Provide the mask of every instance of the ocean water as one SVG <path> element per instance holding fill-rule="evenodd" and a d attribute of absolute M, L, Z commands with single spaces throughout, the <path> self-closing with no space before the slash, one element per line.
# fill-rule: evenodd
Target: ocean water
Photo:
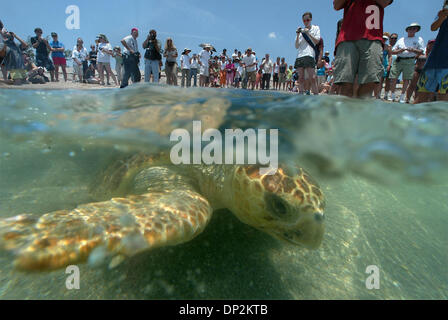
<path fill-rule="evenodd" d="M 117 157 L 138 152 L 157 153 L 170 148 L 169 133 L 176 128 L 191 129 L 193 120 L 201 120 L 204 128 L 252 128 L 279 129 L 279 161 L 298 161 L 320 184 L 327 198 L 326 230 L 322 246 L 317 250 L 311 251 L 281 242 L 241 222 L 225 209 L 215 213 L 204 233 L 188 243 L 142 253 L 126 260 L 116 267 L 80 265 L 80 290 L 67 290 L 66 285 L 67 274 L 64 269 L 51 272 L 27 273 L 13 270 L 13 254 L 0 251 L 0 299 L 448 299 L 448 103 L 438 103 L 415 106 L 355 100 L 338 97 L 315 97 L 266 92 L 248 92 L 240 90 L 184 89 L 140 85 L 121 91 L 28 91 L 0 90 L 0 219 L 24 213 L 42 214 L 92 201 L 89 189 L 99 171 Z M 366 268 L 373 265 L 379 268 L 380 289 L 368 289 Z"/>

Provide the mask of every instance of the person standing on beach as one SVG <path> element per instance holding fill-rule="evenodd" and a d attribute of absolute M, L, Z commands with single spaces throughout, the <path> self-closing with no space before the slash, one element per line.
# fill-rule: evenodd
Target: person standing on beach
<path fill-rule="evenodd" d="M 280 57 L 277 57 L 275 64 L 274 62 L 273 71 L 273 84 L 274 90 L 279 90 L 279 81 L 280 63 Z"/>
<path fill-rule="evenodd" d="M 256 78 L 257 62 L 256 57 L 252 52 L 252 48 L 248 48 L 246 52 L 246 55 L 243 56 L 242 61 L 245 71 L 245 76 L 243 82 L 243 88 L 246 89 L 250 83 L 251 89 L 252 90 L 254 90 L 255 86 Z"/>
<path fill-rule="evenodd" d="M 91 51 L 89 52 L 88 59 L 90 62 L 90 64 L 94 66 L 93 72 L 93 76 L 95 76 L 95 71 L 97 67 L 97 50 L 95 45 L 90 45 Z"/>
<path fill-rule="evenodd" d="M 286 90 L 286 80 L 288 64 L 285 62 L 285 58 L 283 56 L 281 59 L 281 62 L 279 66 L 279 83 L 278 90 L 281 90 L 282 84 L 283 86 L 283 90 Z"/>
<path fill-rule="evenodd" d="M 392 93 L 388 100 L 389 101 L 395 101 L 395 93 L 397 82 L 397 80 L 402 73 L 403 75 L 403 84 L 401 97 L 400 99 L 400 103 L 408 102 L 406 99 L 406 92 L 409 84 L 413 77 L 416 58 L 424 53 L 425 46 L 424 41 L 421 37 L 417 37 L 416 33 L 420 31 L 421 27 L 418 23 L 413 23 L 406 28 L 407 35 L 409 36 L 400 38 L 392 50 L 392 54 L 396 54 L 397 58 L 391 69 L 389 82 L 391 82 L 390 86 Z"/>
<path fill-rule="evenodd" d="M 392 48 L 394 47 L 398 40 L 398 34 L 396 33 L 392 33 L 389 38 L 389 44 L 387 47 L 390 53 L 388 62 L 387 71 L 384 77 L 385 87 L 385 94 L 383 98 L 384 100 L 388 100 L 389 94 L 390 93 L 391 81 L 389 81 L 390 77 L 390 72 L 394 63 L 396 63 L 396 61 L 397 55 L 392 54 Z"/>
<path fill-rule="evenodd" d="M 199 67 L 199 63 L 197 54 L 196 53 L 192 56 L 191 60 L 190 71 L 189 81 L 191 85 L 191 79 L 194 78 L 194 82 L 192 86 L 197 87 L 197 76 Z"/>
<path fill-rule="evenodd" d="M 361 1 L 347 0 L 334 0 L 334 9 L 338 11 L 344 8 L 344 16 L 340 31 L 337 38 L 336 45 L 336 51 L 334 75 L 334 82 L 339 88 L 339 93 L 349 97 L 353 96 L 353 89 L 356 76 L 358 76 L 359 87 L 357 91 L 357 96 L 371 98 L 376 85 L 380 80 L 381 72 L 383 72 L 382 58 L 383 42 L 383 29 L 384 9 L 391 4 L 394 0 L 365 0 Z"/>
<path fill-rule="evenodd" d="M 302 19 L 305 27 L 303 28 L 299 27 L 296 31 L 295 48 L 299 51 L 295 63 L 295 67 L 299 77 L 299 93 L 301 94 L 305 93 L 305 87 L 311 88 L 313 94 L 318 94 L 315 69 L 316 65 L 316 56 L 318 51 L 317 46 L 320 40 L 320 28 L 316 25 L 312 24 L 312 12 L 307 12 L 302 15 Z M 306 80 L 307 84 L 304 84 Z M 307 75 L 307 79 L 305 79 Z"/>
<path fill-rule="evenodd" d="M 77 39 L 77 44 L 73 49 L 72 53 L 73 65 L 73 81 L 76 81 L 76 75 L 78 75 L 80 83 L 82 80 L 84 83 L 86 79 L 85 75 L 87 71 L 87 62 L 88 54 L 87 50 L 83 45 L 83 40 L 80 38 Z"/>
<path fill-rule="evenodd" d="M 448 101 L 448 19 L 448 8 L 445 8 L 438 12 L 438 16 L 431 26 L 431 30 L 434 31 L 440 29 L 430 54 L 429 55 L 417 85 L 417 95 L 415 103 L 430 102 L 436 93 L 438 93 L 438 100 L 444 101 Z"/>
<path fill-rule="evenodd" d="M 140 77 L 139 64 L 140 54 L 138 50 L 138 46 L 137 39 L 139 35 L 139 32 L 137 28 L 133 28 L 131 31 L 131 35 L 129 35 L 122 39 L 121 42 L 124 47 L 123 54 L 123 59 L 124 71 L 123 80 L 121 84 L 120 88 L 124 88 L 128 86 L 129 78 L 133 77 L 132 78 L 133 82 L 140 82 Z"/>
<path fill-rule="evenodd" d="M 261 85 L 261 90 L 269 90 L 270 88 L 271 75 L 272 73 L 274 64 L 270 58 L 270 54 L 266 54 L 263 62 L 259 68 L 263 71 Z"/>
<path fill-rule="evenodd" d="M 190 68 L 191 66 L 190 62 L 191 60 L 189 53 L 192 51 L 186 47 L 182 53 L 180 61 L 181 63 L 181 70 L 182 74 L 181 83 L 181 87 L 185 87 L 185 84 L 187 88 L 191 86 Z"/>
<path fill-rule="evenodd" d="M 97 57 L 98 65 L 98 70 L 102 85 L 104 85 L 104 75 L 103 70 L 105 70 L 112 78 L 117 86 L 119 85 L 117 80 L 114 74 L 111 69 L 110 64 L 110 58 L 113 54 L 112 46 L 110 44 L 107 38 L 104 34 L 99 34 L 97 38 L 99 39 L 98 54 L 98 59 Z"/>
<path fill-rule="evenodd" d="M 159 83 L 160 74 L 159 70 L 162 63 L 162 53 L 163 53 L 161 41 L 157 39 L 157 34 L 156 30 L 152 29 L 149 33 L 146 39 L 143 44 L 143 49 L 146 49 L 144 59 L 145 57 L 145 82 L 149 82 L 151 73 L 153 74 L 153 83 Z"/>
<path fill-rule="evenodd" d="M 115 66 L 115 70 L 117 75 L 117 79 L 120 85 L 121 85 L 123 77 L 123 71 L 124 73 L 123 66 L 123 56 L 121 52 L 121 48 L 119 46 L 115 46 L 114 48 L 113 57 L 114 57 L 116 62 Z"/>
<path fill-rule="evenodd" d="M 211 55 L 211 45 L 205 44 L 207 45 L 204 45 L 203 49 L 199 54 L 200 75 L 200 87 L 205 87 L 208 85 L 209 79 L 209 62 Z"/>
<path fill-rule="evenodd" d="M 36 66 L 45 68 L 50 74 L 51 80 L 53 83 L 55 80 L 55 76 L 54 72 L 55 68 L 52 62 L 49 57 L 49 52 L 51 52 L 51 47 L 48 41 L 42 37 L 43 32 L 41 28 L 36 28 L 34 31 L 36 36 L 31 38 L 31 43 L 34 49 L 36 49 L 36 53 L 35 57 L 36 61 Z"/>
<path fill-rule="evenodd" d="M 64 44 L 58 41 L 58 37 L 57 33 L 53 32 L 51 34 L 53 41 L 49 43 L 51 48 L 51 54 L 54 66 L 55 66 L 55 79 L 57 83 L 59 80 L 59 65 L 62 69 L 63 77 L 64 77 L 64 81 L 67 82 L 66 60 L 64 52 L 65 52 L 65 48 Z"/>
<path fill-rule="evenodd" d="M 177 62 L 178 52 L 171 38 L 167 38 L 164 50 L 164 54 L 163 54 L 166 59 L 165 66 L 165 72 L 167 80 L 166 82 L 168 85 L 172 85 L 177 86 Z"/>

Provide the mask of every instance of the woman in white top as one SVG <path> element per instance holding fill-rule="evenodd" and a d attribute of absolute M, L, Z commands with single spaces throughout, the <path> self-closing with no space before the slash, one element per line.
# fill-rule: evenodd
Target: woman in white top
<path fill-rule="evenodd" d="M 87 49 L 83 46 L 83 42 L 81 38 L 77 38 L 77 44 L 74 48 L 72 52 L 73 66 L 74 71 L 73 74 L 73 81 L 76 81 L 76 76 L 78 76 L 80 82 L 84 80 L 84 75 L 87 68 L 83 67 L 87 64 L 87 60 L 88 54 Z"/>
<path fill-rule="evenodd" d="M 194 87 L 197 87 L 197 76 L 199 67 L 199 63 L 197 54 L 193 54 L 192 59 L 191 57 L 190 71 L 190 75 L 189 80 L 191 85 L 191 79 L 194 78 Z"/>
<path fill-rule="evenodd" d="M 110 57 L 113 56 L 113 52 L 112 47 L 104 34 L 100 34 L 98 37 L 99 42 L 97 59 L 98 71 L 100 76 L 101 84 L 104 85 L 104 75 L 103 70 L 105 69 L 107 73 L 111 76 L 114 81 L 116 86 L 118 86 L 118 81 L 111 69 L 110 64 Z"/>
<path fill-rule="evenodd" d="M 163 56 L 166 58 L 165 69 L 166 76 L 168 85 L 173 85 L 177 86 L 177 63 L 176 61 L 178 56 L 178 52 L 176 48 L 173 43 L 173 41 L 171 38 L 167 38 L 166 42 Z"/>
<path fill-rule="evenodd" d="M 182 73 L 181 86 L 185 88 L 185 83 L 186 81 L 186 86 L 189 87 L 191 86 L 190 67 L 190 63 L 191 59 L 189 55 L 191 51 L 190 49 L 186 48 L 185 48 L 181 56 L 181 69 Z"/>

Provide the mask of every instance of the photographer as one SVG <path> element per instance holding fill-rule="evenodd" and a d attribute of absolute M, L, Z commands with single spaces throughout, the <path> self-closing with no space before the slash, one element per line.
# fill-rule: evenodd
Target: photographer
<path fill-rule="evenodd" d="M 27 49 L 28 47 L 27 43 L 18 36 L 12 32 L 7 32 L 3 35 L 5 39 L 3 44 L 6 45 L 6 54 L 4 58 L 4 62 L 6 70 L 10 72 L 11 79 L 14 85 L 19 85 L 25 83 L 27 83 L 26 78 L 26 74 L 23 55 L 23 51 Z M 20 44 L 18 44 L 13 40 L 17 39 Z"/>
<path fill-rule="evenodd" d="M 133 28 L 131 31 L 131 35 L 126 36 L 121 42 L 124 47 L 123 54 L 123 59 L 124 71 L 123 80 L 121 84 L 120 88 L 124 88 L 128 86 L 128 82 L 130 77 L 132 76 L 133 82 L 139 82 L 141 77 L 139 69 L 139 62 L 140 54 L 138 50 L 138 45 L 137 40 L 139 33 L 137 28 Z"/>
<path fill-rule="evenodd" d="M 144 55 L 145 61 L 145 83 L 150 81 L 151 72 L 153 75 L 153 82 L 158 83 L 159 81 L 159 69 L 162 65 L 162 46 L 161 42 L 157 38 L 157 32 L 153 28 L 149 33 L 146 39 L 143 44 L 143 49 L 146 49 L 145 56 Z"/>
<path fill-rule="evenodd" d="M 448 52 L 448 3 L 445 3 L 444 9 L 438 12 L 438 16 L 431 26 L 431 30 L 434 31 L 440 29 L 432 50 L 428 57 L 417 85 L 418 90 L 415 103 L 430 102 L 436 93 L 438 93 L 437 99 L 443 101 L 448 101 L 448 88 L 446 84 L 446 80 L 448 77 L 448 64 L 447 60 Z"/>
<path fill-rule="evenodd" d="M 55 78 L 54 70 L 55 70 L 53 63 L 49 57 L 49 52 L 52 52 L 51 47 L 47 40 L 42 37 L 43 32 L 41 28 L 37 28 L 34 30 L 36 37 L 31 37 L 31 43 L 34 49 L 36 49 L 36 64 L 38 67 L 42 67 L 49 71 L 51 77 L 51 81 L 54 82 Z"/>
<path fill-rule="evenodd" d="M 311 88 L 314 95 L 318 94 L 315 69 L 316 65 L 316 57 L 319 53 L 318 45 L 320 41 L 320 29 L 317 25 L 312 25 L 312 12 L 307 12 L 302 15 L 303 22 L 305 27 L 303 28 L 299 27 L 296 32 L 295 48 L 299 51 L 294 66 L 297 71 L 299 78 L 299 93 L 302 94 L 305 92 L 305 87 Z M 305 71 L 307 75 L 307 81 L 305 78 Z M 305 86 L 305 80 L 308 84 Z"/>

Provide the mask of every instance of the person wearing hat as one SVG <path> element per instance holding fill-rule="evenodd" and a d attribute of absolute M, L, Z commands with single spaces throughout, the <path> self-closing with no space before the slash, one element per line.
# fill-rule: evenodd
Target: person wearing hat
<path fill-rule="evenodd" d="M 59 66 L 61 66 L 64 79 L 65 83 L 67 81 L 66 62 L 65 53 L 64 55 L 65 49 L 65 48 L 64 44 L 58 41 L 58 37 L 57 33 L 53 32 L 52 31 L 51 36 L 53 40 L 49 44 L 51 48 L 51 54 L 54 66 L 55 66 L 55 78 L 56 82 L 59 81 Z"/>
<path fill-rule="evenodd" d="M 153 82 L 158 83 L 160 74 L 160 68 L 162 65 L 162 53 L 163 53 L 161 41 L 157 39 L 157 34 L 156 30 L 152 29 L 149 33 L 146 39 L 143 44 L 143 49 L 146 49 L 144 57 L 145 59 L 145 82 L 149 82 L 151 74 L 153 75 Z"/>
<path fill-rule="evenodd" d="M 98 65 L 98 70 L 102 85 L 104 85 L 104 75 L 103 70 L 105 70 L 108 76 L 107 75 L 108 80 L 107 83 L 109 86 L 109 76 L 111 76 L 117 86 L 119 85 L 117 80 L 114 74 L 111 69 L 110 64 L 110 58 L 113 54 L 112 47 L 107 38 L 105 34 L 99 34 L 97 37 L 99 41 L 97 61 Z"/>
<path fill-rule="evenodd" d="M 186 82 L 186 87 L 190 87 L 191 85 L 191 79 L 190 75 L 191 61 L 189 54 L 191 50 L 187 48 L 185 48 L 182 53 L 180 60 L 181 64 L 181 73 L 182 71 L 181 86 L 184 87 Z"/>
<path fill-rule="evenodd" d="M 197 54 L 193 54 L 191 59 L 190 62 L 190 74 L 189 81 L 191 85 L 191 80 L 193 77 L 194 81 L 193 86 L 196 87 L 197 87 L 197 77 L 199 66 L 199 62 Z"/>
<path fill-rule="evenodd" d="M 199 46 L 204 48 L 203 49 L 199 54 L 199 58 L 200 74 L 199 84 L 200 82 L 200 87 L 204 87 L 208 85 L 209 81 L 209 63 L 211 55 L 211 51 L 213 47 L 209 44 L 202 44 Z"/>
<path fill-rule="evenodd" d="M 448 84 L 447 86 L 448 73 L 448 9 L 445 4 L 444 9 L 439 11 L 437 19 L 432 23 L 431 28 L 432 31 L 439 30 L 436 40 L 432 45 L 433 47 L 421 74 L 417 86 L 417 94 L 415 103 L 428 102 L 433 101 L 435 95 L 437 92 L 437 100 L 446 101 L 448 100 Z"/>
<path fill-rule="evenodd" d="M 36 66 L 45 68 L 50 74 L 51 79 L 52 83 L 55 79 L 54 76 L 54 72 L 55 68 L 52 61 L 49 57 L 49 52 L 51 52 L 51 47 L 47 40 L 42 37 L 43 32 L 41 28 L 35 28 L 34 32 L 35 32 L 36 36 L 31 38 L 30 40 L 33 47 L 36 51 L 35 58 L 36 62 Z"/>
<path fill-rule="evenodd" d="M 416 57 L 424 53 L 425 45 L 423 38 L 416 36 L 416 33 L 421 30 L 421 26 L 417 23 L 412 23 L 404 29 L 408 35 L 399 39 L 392 49 L 392 54 L 396 54 L 397 58 L 392 66 L 390 74 L 390 88 L 392 92 L 391 96 L 388 99 L 388 101 L 395 101 L 395 93 L 397 80 L 402 73 L 403 75 L 403 84 L 400 103 L 407 103 L 405 95 L 409 84 L 413 77 Z"/>
<path fill-rule="evenodd" d="M 141 75 L 139 69 L 139 55 L 137 39 L 139 35 L 139 31 L 136 27 L 131 30 L 131 34 L 125 37 L 120 41 L 124 48 L 123 51 L 123 57 L 124 73 L 122 82 L 120 88 L 124 88 L 128 86 L 129 78 L 133 77 L 132 78 L 133 82 L 139 82 L 141 79 Z"/>

